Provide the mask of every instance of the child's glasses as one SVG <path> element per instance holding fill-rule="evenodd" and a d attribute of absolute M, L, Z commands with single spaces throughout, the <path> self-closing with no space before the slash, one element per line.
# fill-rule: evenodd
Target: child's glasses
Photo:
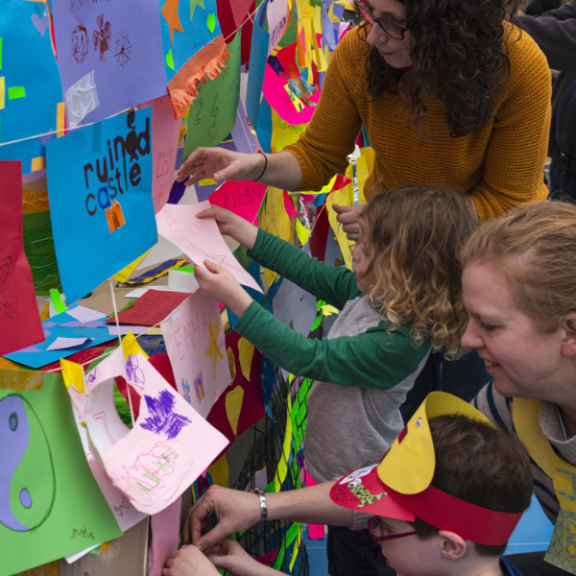
<path fill-rule="evenodd" d="M 409 536 L 426 532 L 436 531 L 439 529 L 432 527 L 426 528 L 408 532 L 396 534 L 389 534 L 390 531 L 387 526 L 376 517 L 372 516 L 368 521 L 368 527 L 370 535 L 375 544 L 379 544 L 385 541 Z"/>
<path fill-rule="evenodd" d="M 361 0 L 354 0 L 354 3 L 362 16 L 369 24 L 378 24 L 385 34 L 394 39 L 403 40 L 405 32 L 409 29 L 407 25 L 401 26 L 383 18 L 376 18 L 373 14 Z"/>

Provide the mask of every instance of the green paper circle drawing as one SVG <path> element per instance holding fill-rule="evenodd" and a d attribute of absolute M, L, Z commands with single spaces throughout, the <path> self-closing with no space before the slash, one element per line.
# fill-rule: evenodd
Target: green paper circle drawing
<path fill-rule="evenodd" d="M 29 531 L 38 527 L 44 522 L 51 512 L 55 497 L 55 478 L 51 452 L 43 427 L 29 403 L 24 399 L 16 395 L 12 395 L 0 400 L 0 454 L 2 454 L 2 465 L 0 469 L 0 523 L 11 530 L 19 532 Z"/>

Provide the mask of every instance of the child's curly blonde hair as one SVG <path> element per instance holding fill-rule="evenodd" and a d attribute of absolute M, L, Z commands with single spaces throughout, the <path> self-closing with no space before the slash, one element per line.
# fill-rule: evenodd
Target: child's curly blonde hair
<path fill-rule="evenodd" d="M 460 340 L 467 322 L 467 315 L 462 300 L 460 263 L 457 256 L 463 244 L 478 226 L 467 195 L 427 188 L 411 187 L 384 192 L 372 198 L 360 215 L 361 238 L 364 243 L 369 262 L 364 276 L 370 277 L 372 285 L 368 295 L 373 306 L 381 311 L 391 323 L 391 331 L 403 324 L 410 324 L 413 341 L 418 345 L 426 338 L 430 337 L 433 352 L 443 349 L 446 359 L 456 358 L 461 351 Z"/>

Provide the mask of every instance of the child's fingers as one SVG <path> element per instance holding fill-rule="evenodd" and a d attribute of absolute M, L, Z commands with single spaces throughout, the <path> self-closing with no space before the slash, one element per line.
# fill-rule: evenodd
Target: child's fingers
<path fill-rule="evenodd" d="M 203 263 L 207 270 L 211 272 L 212 273 L 217 274 L 221 272 L 223 268 L 219 265 L 211 261 L 206 259 Z"/>
<path fill-rule="evenodd" d="M 217 207 L 211 207 L 197 214 L 196 217 L 201 219 L 208 218 L 216 218 L 221 212 L 221 210 Z"/>

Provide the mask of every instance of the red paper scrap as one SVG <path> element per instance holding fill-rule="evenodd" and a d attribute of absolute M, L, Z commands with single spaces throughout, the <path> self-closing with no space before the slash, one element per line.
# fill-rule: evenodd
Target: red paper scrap
<path fill-rule="evenodd" d="M 127 324 L 145 326 L 154 326 L 158 324 L 162 321 L 176 308 L 185 300 L 192 295 L 188 293 L 161 291 L 150 289 L 142 296 L 137 299 L 133 306 L 118 313 L 118 322 L 121 324 Z M 110 317 L 106 322 L 110 324 L 115 324 L 115 317 Z"/>

